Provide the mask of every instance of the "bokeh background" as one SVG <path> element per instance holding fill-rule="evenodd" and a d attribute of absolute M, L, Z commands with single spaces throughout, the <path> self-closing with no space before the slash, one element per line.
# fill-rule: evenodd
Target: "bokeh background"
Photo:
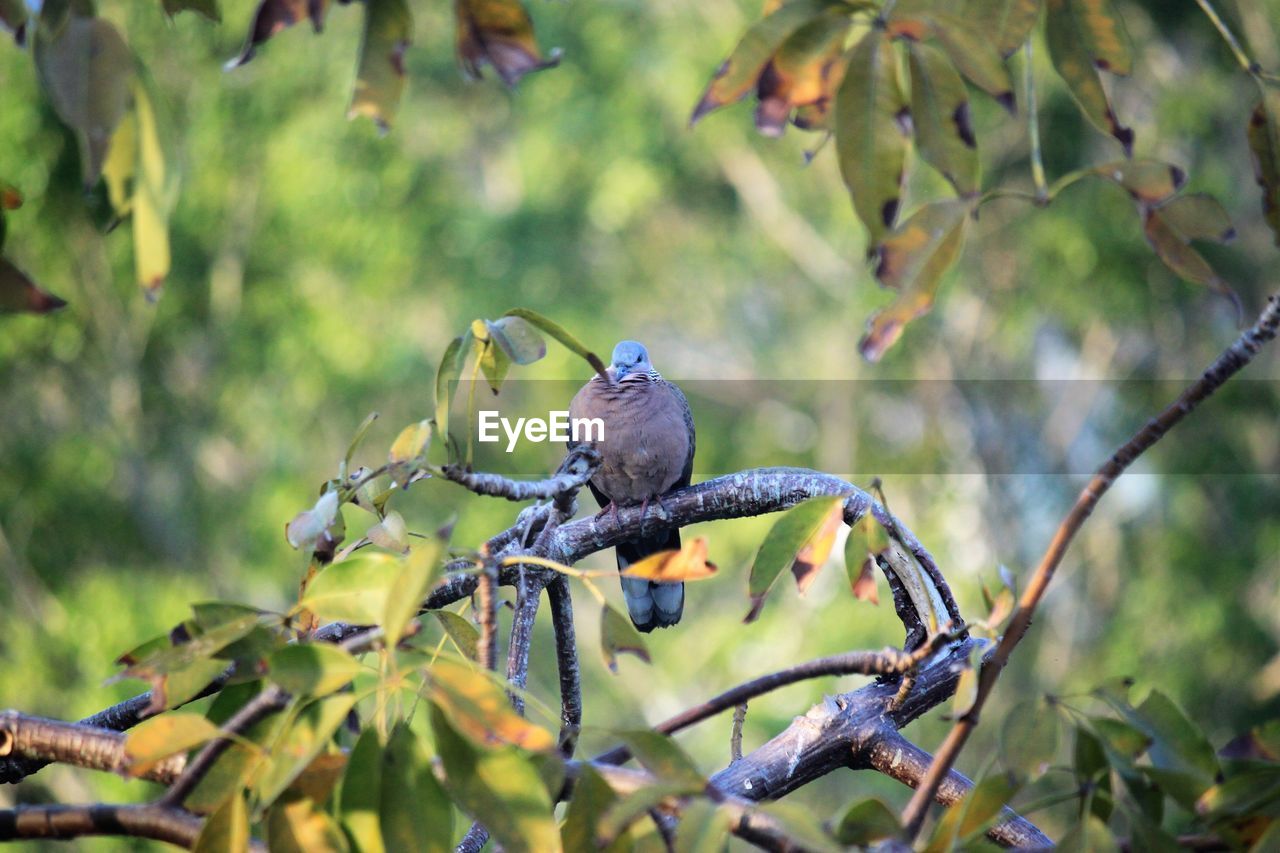
<path fill-rule="evenodd" d="M 118 653 L 186 618 L 189 602 L 217 598 L 287 608 L 306 562 L 284 542 L 283 524 L 312 501 L 367 412 L 382 413 L 360 458 L 374 464 L 403 424 L 431 415 L 431 381 L 443 346 L 472 320 L 523 305 L 555 318 L 602 354 L 624 336 L 644 341 L 667 377 L 754 390 L 744 399 L 698 402 L 700 473 L 787 462 L 870 480 L 882 456 L 890 505 L 937 555 L 967 613 L 980 612 L 979 582 L 1028 573 L 1089 470 L 1237 334 L 1228 303 L 1174 277 L 1152 257 L 1124 192 L 1102 181 L 1076 185 L 1045 211 L 1011 200 L 987 205 L 935 308 L 876 366 L 855 351 L 866 316 L 888 300 L 864 265 L 865 246 L 828 147 L 806 167 L 803 154 L 818 141 L 793 130 L 777 142 L 755 136 L 745 105 L 721 111 L 690 132 L 686 119 L 707 78 L 758 10 L 750 0 L 534 3 L 540 43 L 565 49 L 561 67 L 528 77 L 513 94 L 491 79 L 469 85 L 454 65 L 450 4 L 417 0 L 406 96 L 391 134 L 345 118 L 359 38 L 360 9 L 336 5 L 321 36 L 299 26 L 275 38 L 249 66 L 224 74 L 221 64 L 238 52 L 254 3 L 226 0 L 221 26 L 188 13 L 168 22 L 157 3 L 102 2 L 151 73 L 183 178 L 173 222 L 174 269 L 159 303 L 149 305 L 134 286 L 128 227 L 102 234 L 103 199 L 82 193 L 75 145 L 38 91 L 30 53 L 0 43 L 0 174 L 29 200 L 10 220 L 7 254 L 71 306 L 52 316 L 0 320 L 0 706 L 71 719 L 135 693 L 138 683 L 106 684 Z M 1036 693 L 1077 694 L 1118 675 L 1166 690 L 1221 743 L 1280 710 L 1280 353 L 1273 347 L 1248 369 L 1249 380 L 1196 413 L 1185 435 L 1144 461 L 1107 498 L 1070 553 L 1036 626 L 1006 676 L 961 767 L 976 773 L 990 757 L 1004 711 Z M 891 607 L 854 602 L 837 562 L 803 598 L 781 587 L 758 623 L 744 627 L 746 570 L 769 518 L 702 525 L 722 573 L 690 588 L 684 623 L 650 638 L 651 667 L 627 657 L 615 677 L 598 661 L 594 607 L 580 613 L 589 726 L 654 722 L 735 682 L 812 656 L 901 641 Z M 1262 222 L 1243 131 L 1255 93 L 1194 3 L 1120 3 L 1138 50 L 1135 74 L 1113 87 L 1119 112 L 1137 131 L 1137 152 L 1183 165 L 1192 189 L 1216 194 L 1238 224 L 1235 244 L 1205 249 L 1253 314 L 1276 285 L 1276 251 Z M 1041 53 L 1037 70 L 1049 177 L 1121 156 L 1114 142 L 1085 125 Z M 458 512 L 457 542 L 474 545 L 512 520 L 513 506 L 423 482 L 399 503 L 412 529 Z M 1025 123 L 974 94 L 986 186 L 1029 187 Z M 0 794 L 0 800 L 145 798 L 145 785 L 55 768 Z M 794 686 L 753 703 L 744 738 L 758 745 L 823 696 L 857 685 L 847 678 Z M 1265 67 L 1277 68 L 1278 2 L 1220 5 Z M 902 803 L 907 793 L 889 781 L 843 771 L 798 795 L 824 816 L 864 791 Z M 680 738 L 709 771 L 728 760 L 728 717 Z M 571 388 L 589 375 L 584 364 L 553 345 L 546 360 L 516 373 Z M 540 624 L 532 690 L 555 703 L 549 627 Z M 937 713 L 907 731 L 933 749 L 945 727 Z M 915 200 L 942 192 L 941 180 L 921 166 L 910 187 Z"/>

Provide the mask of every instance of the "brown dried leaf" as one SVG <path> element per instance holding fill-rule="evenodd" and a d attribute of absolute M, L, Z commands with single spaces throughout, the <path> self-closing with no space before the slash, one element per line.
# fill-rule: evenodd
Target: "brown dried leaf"
<path fill-rule="evenodd" d="M 560 54 L 557 49 L 544 59 L 536 41 L 532 21 L 523 4 L 517 0 L 455 0 L 456 32 L 456 49 L 460 64 L 470 77 L 479 78 L 484 65 L 489 63 L 508 86 L 514 86 L 527 74 L 559 64 Z"/>
<path fill-rule="evenodd" d="M 282 31 L 306 19 L 310 19 L 315 32 L 319 33 L 322 29 L 328 6 L 328 0 L 262 0 L 256 10 L 247 40 L 240 54 L 226 65 L 227 69 L 242 66 L 253 58 L 258 47 Z"/>
<path fill-rule="evenodd" d="M 631 565 L 621 574 L 627 577 L 637 577 L 659 582 L 675 582 L 701 580 L 713 576 L 718 568 L 707 560 L 708 548 L 707 539 L 698 536 L 679 550 L 668 550 L 657 552 Z"/>
<path fill-rule="evenodd" d="M 45 314 L 63 307 L 67 304 L 64 300 L 39 288 L 29 277 L 5 258 L 0 257 L 0 314 L 21 313 Z"/>

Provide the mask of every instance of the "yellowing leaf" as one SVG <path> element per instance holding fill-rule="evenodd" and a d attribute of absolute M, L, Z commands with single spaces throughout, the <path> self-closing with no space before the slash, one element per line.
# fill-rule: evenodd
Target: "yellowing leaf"
<path fill-rule="evenodd" d="M 674 582 L 699 580 L 711 577 L 718 570 L 715 565 L 707 561 L 708 546 L 705 538 L 697 537 L 679 550 L 669 550 L 657 552 L 629 566 L 621 575 L 640 578 L 661 582 Z"/>
<path fill-rule="evenodd" d="M 386 132 L 390 127 L 398 108 L 405 82 L 404 53 L 411 42 L 413 34 L 413 18 L 405 0 L 365 0 L 365 17 L 355 89 L 347 117 L 366 116 L 373 120 L 381 131 Z"/>
<path fill-rule="evenodd" d="M 456 47 L 459 61 L 466 73 L 475 78 L 480 77 L 482 66 L 489 63 L 508 86 L 515 86 L 526 74 L 558 65 L 559 51 L 553 51 L 549 57 L 544 59 L 535 38 L 532 21 L 523 4 L 517 0 L 455 0 L 456 30 Z"/>
<path fill-rule="evenodd" d="M 1133 132 L 1121 124 L 1115 115 L 1103 86 L 1098 68 L 1108 66 L 1119 73 L 1127 73 L 1127 35 L 1121 40 L 1122 28 L 1106 0 L 1047 0 L 1046 38 L 1052 63 L 1086 116 L 1095 126 L 1115 137 L 1129 155 L 1133 145 Z M 1087 20 L 1095 14 L 1101 16 L 1098 22 Z M 1113 20 L 1118 25 L 1110 29 L 1108 22 Z"/>
<path fill-rule="evenodd" d="M 842 57 L 845 38 L 851 23 L 846 10 L 830 9 L 801 27 L 785 41 L 761 73 L 757 88 L 759 102 L 755 116 L 756 127 L 766 136 L 780 136 L 795 107 L 829 102 L 835 90 L 832 80 L 842 79 L 844 68 Z"/>
<path fill-rule="evenodd" d="M 402 487 L 407 485 L 424 458 L 432 436 L 432 424 L 428 419 L 412 424 L 403 429 L 392 444 L 388 456 L 390 468 L 388 472 L 392 479 Z"/>
<path fill-rule="evenodd" d="M 346 719 L 356 700 L 356 696 L 348 691 L 331 695 L 309 702 L 288 722 L 271 748 L 270 755 L 261 773 L 253 782 L 260 802 L 272 802 L 328 747 L 335 732 Z"/>
<path fill-rule="evenodd" d="M 968 94 L 964 83 L 945 54 L 927 44 L 911 44 L 909 48 L 909 65 L 911 77 L 911 116 L 917 145 L 922 157 L 947 178 L 962 196 L 977 190 L 978 162 L 976 142 L 971 122 Z"/>
<path fill-rule="evenodd" d="M 505 691 L 482 671 L 446 658 L 440 658 L 432 665 L 428 675 L 430 697 L 448 716 L 453 727 L 480 746 L 489 747 L 501 744 L 509 744 L 533 751 L 549 750 L 555 747 L 556 739 L 549 731 L 527 720 L 515 712 Z"/>
<path fill-rule="evenodd" d="M 811 581 L 814 574 L 828 558 L 842 519 L 844 496 L 814 498 L 796 505 L 785 512 L 768 532 L 758 551 L 749 574 L 748 587 L 752 607 L 743 621 L 751 622 L 759 617 L 766 596 L 779 575 L 788 568 L 793 572 L 802 593 Z"/>
<path fill-rule="evenodd" d="M 928 312 L 931 307 L 942 276 L 959 258 L 970 207 L 963 201 L 942 201 L 925 204 L 879 244 L 876 274 L 881 283 L 899 292 L 895 300 L 868 320 L 867 330 L 859 344 L 859 351 L 868 361 L 877 362 L 886 350 L 898 340 L 906 324 Z"/>
<path fill-rule="evenodd" d="M 900 208 L 906 143 L 898 117 L 904 108 L 891 44 L 878 30 L 872 30 L 851 51 L 836 101 L 835 138 L 842 177 L 850 192 L 855 210 L 868 231 L 872 243 L 878 242 L 884 233 L 895 225 Z"/>
<path fill-rule="evenodd" d="M 168 218 L 173 192 L 172 180 L 167 171 L 154 109 L 148 93 L 142 83 L 134 83 L 133 94 L 138 149 L 137 172 L 132 208 L 136 279 L 150 300 L 156 299 L 171 267 Z"/>
<path fill-rule="evenodd" d="M 1280 246 L 1280 90 L 1273 86 L 1267 89 L 1251 115 L 1247 129 L 1247 136 L 1257 182 L 1262 191 L 1262 208 L 1265 219 L 1273 232 L 1275 245 Z"/>
<path fill-rule="evenodd" d="M 306 18 L 310 18 L 316 33 L 321 31 L 329 0 L 261 0 L 255 14 L 247 40 L 239 56 L 227 63 L 228 70 L 243 65 L 253 58 L 259 46 L 283 30 L 290 27 Z"/>
<path fill-rule="evenodd" d="M 192 849 L 193 853 L 248 853 L 250 837 L 248 815 L 244 798 L 238 790 L 231 796 L 209 816 L 201 830 Z"/>
<path fill-rule="evenodd" d="M 607 603 L 603 607 L 601 619 L 601 641 L 604 660 L 609 669 L 617 673 L 617 655 L 624 653 L 632 654 L 649 664 L 651 659 L 645 642 L 630 620 Z"/>
<path fill-rule="evenodd" d="M 1025 42 L 1036 22 L 1040 7 L 1040 0 L 970 0 L 965 10 L 972 20 L 983 22 L 984 31 L 995 33 L 994 41 L 1001 55 L 1007 58 Z"/>
<path fill-rule="evenodd" d="M 418 614 L 427 595 L 440 573 L 442 543 L 438 540 L 429 540 L 419 543 L 402 563 L 399 573 L 392 582 L 386 604 L 386 610 L 382 620 L 387 643 L 392 647 L 399 642 L 411 620 Z"/>
<path fill-rule="evenodd" d="M 147 719 L 127 733 L 124 747 L 130 775 L 141 776 L 168 757 L 188 750 L 218 736 L 220 730 L 203 715 L 190 712 L 173 711 Z"/>
<path fill-rule="evenodd" d="M 1123 187 L 1135 201 L 1150 204 L 1159 203 L 1171 197 L 1185 184 L 1186 173 L 1177 166 L 1160 161 L 1141 159 L 1125 160 L 1094 167 L 1091 171 Z"/>

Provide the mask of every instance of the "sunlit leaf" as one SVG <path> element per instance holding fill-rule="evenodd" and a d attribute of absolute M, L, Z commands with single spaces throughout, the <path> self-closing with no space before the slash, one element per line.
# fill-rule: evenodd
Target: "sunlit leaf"
<path fill-rule="evenodd" d="M 242 733 L 241 739 L 233 743 L 200 781 L 184 803 L 187 809 L 198 814 L 207 814 L 218 808 L 232 795 L 239 795 L 250 777 L 265 761 L 266 750 L 285 721 L 284 715 L 272 714 L 261 720 Z M 226 723 L 230 717 L 263 689 L 264 684 L 261 680 L 229 685 L 216 695 L 207 715 L 211 722 L 220 726 Z"/>
<path fill-rule="evenodd" d="M 384 845 L 380 822 L 382 769 L 382 750 L 375 727 L 369 726 L 361 732 L 350 753 L 338 798 L 337 814 L 343 827 L 357 849 L 363 853 L 382 853 Z"/>
<path fill-rule="evenodd" d="M 332 817 L 320 808 L 310 798 L 297 798 L 286 801 L 284 797 L 271 807 L 266 821 L 268 848 L 274 853 L 345 853 L 351 848 L 344 834 Z"/>
<path fill-rule="evenodd" d="M 446 794 L 434 775 L 429 754 L 421 740 L 405 723 L 398 723 L 392 732 L 382 756 L 382 767 L 380 821 L 382 839 L 389 851 L 412 850 L 427 853 L 444 853 L 453 849 L 453 810 Z"/>
<path fill-rule="evenodd" d="M 171 17 L 183 11 L 193 11 L 214 22 L 221 22 L 221 14 L 217 0 L 163 0 L 162 5 L 165 12 Z"/>
<path fill-rule="evenodd" d="M 117 660 L 128 667 L 119 677 L 126 678 L 143 678 L 177 671 L 198 661 L 216 656 L 230 645 L 246 636 L 260 624 L 262 617 L 255 613 L 249 613 L 203 632 L 180 643 L 161 648 L 141 658 L 136 658 L 129 653 Z"/>
<path fill-rule="evenodd" d="M 787 39 L 761 72 L 757 86 L 758 104 L 755 116 L 756 127 L 767 136 L 780 136 L 795 108 L 829 101 L 835 91 L 834 76 L 842 79 L 844 67 L 842 56 L 845 38 L 851 24 L 847 10 L 829 9 L 801 27 Z"/>
<path fill-rule="evenodd" d="M 293 781 L 329 744 L 331 739 L 354 705 L 357 697 L 348 692 L 332 695 L 309 702 L 290 720 L 272 747 L 269 758 L 262 773 L 255 781 L 254 787 L 260 800 L 267 803 L 273 802 Z"/>
<path fill-rule="evenodd" d="M 286 525 L 286 539 L 294 549 L 310 548 L 334 521 L 338 514 L 339 496 L 336 491 L 326 491 L 317 501 L 313 507 L 300 513 Z"/>
<path fill-rule="evenodd" d="M 413 38 L 413 19 L 406 0 L 365 0 L 365 15 L 356 82 L 348 117 L 365 116 L 373 120 L 382 132 L 389 130 L 398 108 L 405 82 L 404 53 Z"/>
<path fill-rule="evenodd" d="M 25 313 L 45 314 L 66 306 L 66 301 L 41 289 L 24 273 L 6 259 L 0 256 L 0 314 Z"/>
<path fill-rule="evenodd" d="M 229 798 L 215 811 L 206 820 L 192 848 L 193 853 L 248 853 L 250 839 L 248 813 L 244 798 L 237 793 Z"/>
<path fill-rule="evenodd" d="M 532 21 L 523 4 L 517 0 L 455 0 L 456 30 L 456 50 L 461 67 L 471 77 L 478 78 L 484 65 L 489 63 L 508 86 L 515 86 L 526 74 L 558 65 L 560 57 L 558 49 L 544 59 L 534 34 Z"/>
<path fill-rule="evenodd" d="M 149 299 L 155 300 L 170 271 L 171 261 L 168 220 L 175 189 L 173 174 L 168 167 L 153 103 L 149 93 L 141 82 L 135 81 L 132 86 L 133 117 L 136 123 L 137 158 L 131 209 L 134 244 L 136 279 Z"/>
<path fill-rule="evenodd" d="M 1247 137 L 1257 182 L 1262 190 L 1262 208 L 1264 216 L 1274 235 L 1274 243 L 1280 247 L 1280 88 L 1273 86 L 1267 88 L 1251 114 L 1247 129 Z"/>
<path fill-rule="evenodd" d="M 877 558 L 890 548 L 889 534 L 869 510 L 862 517 L 851 530 L 846 540 L 844 556 L 846 570 L 852 591 L 856 599 L 878 605 L 879 601 L 877 582 Z"/>
<path fill-rule="evenodd" d="M 403 517 L 397 512 L 391 509 L 381 521 L 373 525 L 367 530 L 365 535 L 374 545 L 402 555 L 408 551 L 408 532 Z"/>
<path fill-rule="evenodd" d="M 65 21 L 50 21 L 51 9 L 57 4 L 47 4 L 35 36 L 34 54 L 41 83 L 59 117 L 73 132 L 79 145 L 83 182 L 87 189 L 97 182 L 115 129 L 125 114 L 135 73 L 133 56 L 115 26 L 104 18 L 95 17 L 83 6 L 64 7 Z"/>
<path fill-rule="evenodd" d="M 1052 63 L 1087 118 L 1098 128 L 1116 138 L 1128 155 L 1133 147 L 1133 131 L 1121 124 L 1115 115 L 1101 79 L 1099 68 L 1106 67 L 1117 73 L 1128 73 L 1128 39 L 1108 0 L 1046 0 L 1047 7 L 1046 38 Z"/>
<path fill-rule="evenodd" d="M 951 709 L 952 716 L 956 718 L 962 718 L 969 712 L 977 698 L 979 683 L 979 672 L 976 666 L 970 665 L 961 671 L 952 700 Z"/>
<path fill-rule="evenodd" d="M 627 730 L 612 733 L 628 747 L 638 762 L 663 783 L 684 787 L 690 791 L 700 791 L 706 784 L 706 779 L 693 761 L 670 736 L 651 730 Z"/>
<path fill-rule="evenodd" d="M 406 426 L 399 434 L 389 450 L 388 459 L 392 479 L 403 487 L 407 484 L 416 468 L 422 463 L 433 432 L 432 423 L 428 420 L 423 420 L 417 423 Z"/>
<path fill-rule="evenodd" d="M 440 623 L 446 633 L 465 657 L 471 660 L 477 660 L 477 651 L 479 634 L 477 629 L 473 623 L 456 613 L 444 610 L 433 610 L 432 613 Z"/>
<path fill-rule="evenodd" d="M 613 606 L 606 603 L 602 609 L 601 624 L 601 643 L 604 660 L 609 669 L 614 672 L 618 672 L 617 659 L 619 654 L 628 653 L 634 655 L 647 663 L 651 661 L 647 646 L 639 633 L 629 619 L 616 610 Z"/>
<path fill-rule="evenodd" d="M 896 815 L 888 806 L 879 799 L 870 798 L 854 802 L 848 807 L 835 826 L 834 833 L 836 840 L 842 844 L 868 846 L 875 842 L 895 836 L 902 830 Z"/>
<path fill-rule="evenodd" d="M 175 754 L 186 751 L 219 735 L 219 729 L 202 714 L 178 711 L 165 713 L 146 720 L 127 733 L 124 748 L 128 763 L 127 772 L 135 776 L 143 775 L 164 759 Z"/>
<path fill-rule="evenodd" d="M 881 236 L 895 225 L 901 201 L 906 142 L 900 117 L 905 108 L 891 43 L 874 29 L 865 35 L 851 51 L 836 99 L 835 138 L 841 174 L 850 193 L 856 213 L 869 232 L 871 243 L 878 242 Z"/>
<path fill-rule="evenodd" d="M 968 203 L 961 201 L 942 201 L 925 204 L 883 240 L 877 248 L 878 260 L 876 275 L 884 285 L 899 292 L 892 303 L 869 318 L 866 331 L 859 344 L 860 353 L 869 361 L 875 362 L 899 339 L 906 324 L 930 311 L 941 277 L 958 259 L 963 245 L 969 209 Z"/>
<path fill-rule="evenodd" d="M 253 58 L 259 46 L 280 32 L 307 18 L 311 20 L 315 32 L 321 32 L 328 6 L 328 0 L 261 0 L 256 10 L 249 34 L 239 56 L 227 63 L 228 70 L 243 65 Z"/>
<path fill-rule="evenodd" d="M 961 195 L 977 190 L 978 163 L 976 142 L 971 121 L 967 89 L 946 54 L 927 44 L 911 44 L 908 51 L 911 80 L 911 114 L 917 145 L 922 157 L 944 175 Z"/>
<path fill-rule="evenodd" d="M 385 615 L 388 592 L 401 568 L 401 560 L 388 554 L 362 553 L 328 566 L 317 575 L 308 586 L 299 606 L 311 611 L 322 621 L 340 621 L 363 625 L 377 624 Z"/>
<path fill-rule="evenodd" d="M 718 568 L 707 560 L 708 548 L 707 540 L 703 537 L 697 537 L 691 541 L 684 544 L 680 550 L 668 550 L 658 552 L 628 566 L 622 575 L 628 577 L 644 578 L 652 581 L 665 582 L 694 581 L 709 578 L 715 574 Z"/>
<path fill-rule="evenodd" d="M 442 544 L 438 539 L 420 541 L 403 562 L 400 570 L 391 585 L 382 622 L 387 644 L 393 647 L 401 639 L 410 621 L 418 614 L 429 591 L 439 577 L 442 567 L 440 560 Z"/>
<path fill-rule="evenodd" d="M 490 749 L 477 748 L 453 729 L 444 713 L 433 704 L 431 708 L 431 720 L 437 750 L 445 770 L 445 786 L 459 806 L 486 826 L 496 843 L 512 853 L 556 853 L 562 849 L 560 834 L 553 812 L 552 800 L 537 771 L 527 757 L 513 746 Z"/>
<path fill-rule="evenodd" d="M 305 696 L 322 696 L 340 689 L 351 681 L 362 669 L 361 665 L 350 653 L 330 643 L 295 643 L 284 647 L 272 654 L 268 661 L 268 675 L 272 681 L 293 694 Z"/>
<path fill-rule="evenodd" d="M 812 575 L 827 561 L 842 519 L 843 496 L 814 498 L 796 505 L 783 514 L 768 532 L 757 553 L 749 574 L 748 585 L 751 607 L 744 621 L 751 622 L 758 618 L 767 595 L 779 575 L 788 569 L 792 571 L 802 592 L 812 580 Z"/>
<path fill-rule="evenodd" d="M 1000 742 L 1000 756 L 1003 766 L 1008 771 L 1020 774 L 1034 780 L 1043 775 L 1057 755 L 1061 725 L 1058 714 L 1052 707 L 1047 707 L 1044 699 L 1036 699 L 1019 704 L 1008 713 L 1002 726 Z"/>
<path fill-rule="evenodd" d="M 430 698 L 449 718 L 453 729 L 464 734 L 479 746 L 512 745 L 533 751 L 548 750 L 556 746 L 556 739 L 548 730 L 533 723 L 516 713 L 505 691 L 482 670 L 442 657 L 433 664 L 428 673 L 428 690 Z"/>

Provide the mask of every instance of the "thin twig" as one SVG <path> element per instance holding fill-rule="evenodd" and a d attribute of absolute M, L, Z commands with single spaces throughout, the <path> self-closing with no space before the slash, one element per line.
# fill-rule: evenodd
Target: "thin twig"
<path fill-rule="evenodd" d="M 902 813 L 905 839 L 910 842 L 918 835 L 928 808 L 979 720 L 980 713 L 995 683 L 1011 654 L 1026 633 L 1034 613 L 1070 544 L 1101 498 L 1121 474 L 1141 455 L 1255 357 L 1265 343 L 1273 339 L 1280 324 L 1280 296 L 1272 296 L 1253 326 L 1243 332 L 1190 387 L 1118 449 L 1095 473 L 1057 530 L 1010 618 L 1008 629 L 980 674 L 977 694 L 969 711 L 957 720 L 936 754 L 928 773 Z"/>
<path fill-rule="evenodd" d="M 144 805 L 22 805 L 12 809 L 0 811 L 0 841 L 27 839 L 67 839 L 88 836 L 127 836 L 157 840 L 187 848 L 195 844 L 203 824 L 201 819 L 180 809 L 152 804 Z M 261 844 L 254 848 L 262 851 Z"/>
<path fill-rule="evenodd" d="M 1218 31 L 1230 49 L 1241 68 L 1255 78 L 1258 78 L 1262 70 L 1257 63 L 1249 59 L 1243 48 L 1225 22 L 1208 0 L 1195 0 Z"/>
<path fill-rule="evenodd" d="M 743 729 L 749 704 L 745 701 L 740 703 L 735 707 L 731 730 L 730 749 L 731 762 L 740 760 L 743 755 L 742 751 Z"/>
<path fill-rule="evenodd" d="M 479 638 L 477 644 L 477 656 L 481 666 L 494 671 L 497 666 L 497 620 L 499 569 L 495 560 L 486 559 L 476 587 L 476 609 L 479 619 Z"/>
<path fill-rule="evenodd" d="M 599 463 L 599 453 L 584 444 L 568 452 L 556 474 L 550 478 L 538 481 L 521 481 L 508 478 L 498 474 L 470 471 L 467 467 L 456 464 L 446 465 L 436 472 L 442 478 L 458 484 L 479 495 L 501 497 L 514 502 L 552 499 L 575 492 L 583 487 L 591 477 Z"/>

